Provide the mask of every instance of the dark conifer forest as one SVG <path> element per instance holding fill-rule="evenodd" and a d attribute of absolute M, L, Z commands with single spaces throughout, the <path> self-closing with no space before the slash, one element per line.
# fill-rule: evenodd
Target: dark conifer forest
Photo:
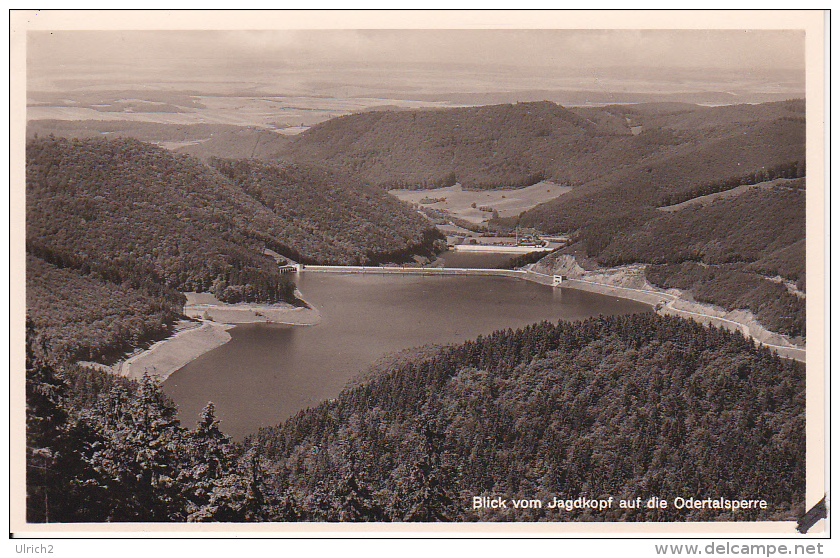
<path fill-rule="evenodd" d="M 233 444 L 219 429 L 211 403 L 193 425 L 179 425 L 173 406 L 151 381 L 134 383 L 70 365 L 56 368 L 43 358 L 40 337 L 31 329 L 27 353 L 28 517 L 30 521 L 613 521 L 788 520 L 801 515 L 805 484 L 804 364 L 780 358 L 739 334 L 672 317 L 641 314 L 576 322 L 544 323 L 496 333 L 399 363 L 330 400 L 296 415 L 275 428 L 264 428 L 241 444 Z M 523 510 L 472 510 L 473 496 L 540 499 L 681 497 L 766 500 L 767 509 L 738 510 L 693 509 Z"/>
<path fill-rule="evenodd" d="M 147 378 L 138 383 L 72 364 L 54 366 L 32 324 L 27 322 L 26 396 L 27 412 L 27 522 L 60 522 L 242 521 L 253 518 L 249 510 L 258 508 L 248 495 L 247 473 L 237 470 L 242 452 L 219 431 L 212 404 L 208 405 L 196 424 L 187 429 L 178 424 L 174 405 L 164 396 L 154 381 Z"/>

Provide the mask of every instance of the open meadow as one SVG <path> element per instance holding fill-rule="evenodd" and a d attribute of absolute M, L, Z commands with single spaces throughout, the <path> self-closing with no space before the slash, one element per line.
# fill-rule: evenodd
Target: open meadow
<path fill-rule="evenodd" d="M 559 185 L 550 181 L 542 181 L 528 187 L 516 189 L 484 190 L 478 191 L 466 190 L 459 184 L 443 188 L 420 190 L 397 189 L 388 191 L 400 200 L 430 208 L 447 211 L 451 215 L 478 224 L 489 220 L 493 215 L 494 208 L 500 217 L 514 217 L 539 204 L 555 198 L 571 190 L 571 187 Z"/>

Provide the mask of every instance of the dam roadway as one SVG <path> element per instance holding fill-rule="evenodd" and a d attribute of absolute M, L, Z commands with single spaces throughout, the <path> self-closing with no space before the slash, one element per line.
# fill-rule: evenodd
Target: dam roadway
<path fill-rule="evenodd" d="M 315 265 L 304 265 L 301 271 L 329 272 L 340 273 L 359 273 L 392 274 L 449 275 L 470 275 L 475 276 L 482 275 L 505 276 L 515 278 L 525 278 L 529 272 L 522 270 L 516 270 L 485 268 L 454 268 L 432 267 L 390 267 L 368 266 L 337 266 Z"/>

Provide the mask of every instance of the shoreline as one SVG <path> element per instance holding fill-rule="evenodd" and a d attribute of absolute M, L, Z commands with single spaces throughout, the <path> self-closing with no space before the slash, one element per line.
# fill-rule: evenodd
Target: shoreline
<path fill-rule="evenodd" d="M 79 363 L 113 373 L 134 380 L 140 380 L 147 373 L 160 384 L 179 369 L 204 354 L 227 343 L 231 338 L 229 330 L 240 324 L 257 323 L 268 323 L 293 326 L 308 326 L 317 325 L 321 319 L 320 311 L 310 306 L 298 307 L 287 304 L 267 304 L 247 303 L 225 304 L 206 293 L 186 293 L 188 301 L 183 314 L 197 321 L 200 325 L 183 329 L 166 338 L 155 343 L 147 349 L 109 366 L 87 362 Z M 296 297 L 300 298 L 300 292 L 296 291 Z"/>
<path fill-rule="evenodd" d="M 228 342 L 232 338 L 227 330 L 232 329 L 233 325 L 216 323 L 208 320 L 203 322 L 199 327 L 187 329 L 155 343 L 146 350 L 115 365 L 118 375 L 134 380 L 141 380 L 146 373 L 160 384 L 174 372 L 201 355 Z"/>
<path fill-rule="evenodd" d="M 573 265 L 581 272 L 574 272 L 562 282 L 562 287 L 624 298 L 652 305 L 656 313 L 690 318 L 706 325 L 722 326 L 731 331 L 740 331 L 747 337 L 775 351 L 779 356 L 796 360 L 802 362 L 806 362 L 806 348 L 795 344 L 782 334 L 770 331 L 763 327 L 749 310 L 739 309 L 728 311 L 721 307 L 685 299 L 679 289 L 660 290 L 650 285 L 643 275 L 643 264 L 637 264 L 610 269 L 586 272 L 575 263 Z M 533 269 L 538 266 L 532 264 L 525 268 L 527 272 L 523 279 L 544 284 L 551 285 L 553 276 Z"/>
<path fill-rule="evenodd" d="M 806 358 L 806 349 L 804 345 L 798 345 L 785 335 L 771 331 L 762 326 L 749 310 L 741 309 L 727 310 L 721 307 L 695 301 L 685 297 L 683 292 L 678 289 L 659 289 L 648 282 L 645 276 L 646 264 L 634 264 L 613 268 L 603 268 L 588 271 L 581 267 L 572 256 L 565 256 L 552 269 L 538 263 L 511 270 L 492 268 L 469 269 L 455 268 L 419 268 L 344 266 L 307 266 L 303 269 L 315 272 L 395 274 L 408 273 L 435 275 L 496 275 L 513 277 L 553 287 L 554 273 L 565 277 L 559 286 L 627 299 L 648 304 L 659 314 L 688 317 L 706 325 L 721 326 L 732 331 L 739 331 L 746 336 L 776 352 L 779 356 L 805 362 Z"/>
<path fill-rule="evenodd" d="M 186 316 L 199 321 L 200 325 L 179 330 L 171 336 L 157 342 L 147 349 L 109 366 L 91 362 L 79 362 L 83 365 L 97 368 L 134 380 L 139 380 L 147 373 L 162 384 L 173 373 L 201 355 L 225 344 L 232 338 L 228 331 L 239 324 L 262 323 L 295 326 L 313 326 L 321 322 L 321 313 L 310 306 L 296 307 L 289 304 L 223 303 L 208 293 L 185 293 L 189 299 L 184 311 Z M 806 361 L 806 349 L 793 343 L 783 335 L 772 332 L 761 326 L 751 312 L 737 309 L 729 311 L 717 306 L 686 300 L 678 289 L 660 290 L 652 286 L 643 277 L 643 266 L 636 265 L 588 272 L 573 264 L 576 269 L 568 269 L 571 276 L 563 280 L 561 288 L 568 288 L 627 299 L 651 305 L 656 313 L 690 318 L 707 325 L 722 326 L 732 331 L 739 331 L 782 356 L 802 362 Z M 520 270 L 515 275 L 523 280 L 551 286 L 554 275 L 534 270 L 540 266 L 532 264 Z M 295 295 L 303 301 L 298 290 Z"/>
<path fill-rule="evenodd" d="M 285 325 L 302 326 L 317 325 L 321 319 L 320 312 L 310 307 L 301 307 L 257 304 L 251 303 L 226 304 L 222 303 L 210 304 L 203 303 L 185 306 L 185 315 L 193 318 L 231 325 L 251 323 L 272 323 Z"/>

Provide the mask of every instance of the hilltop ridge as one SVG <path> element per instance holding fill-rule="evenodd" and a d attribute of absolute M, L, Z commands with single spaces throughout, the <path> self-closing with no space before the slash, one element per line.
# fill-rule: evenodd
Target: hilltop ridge
<path fill-rule="evenodd" d="M 364 112 L 333 119 L 315 126 L 297 136 L 281 156 L 292 160 L 318 162 L 353 173 L 371 184 L 385 188 L 414 188 L 448 186 L 458 181 L 467 188 L 490 188 L 524 186 L 548 177 L 559 178 L 555 170 L 574 156 L 596 148 L 598 136 L 612 136 L 618 133 L 615 128 L 594 122 L 554 103 L 544 101 L 525 103 L 427 110 Z M 630 135 L 630 129 L 625 129 L 621 134 Z"/>

